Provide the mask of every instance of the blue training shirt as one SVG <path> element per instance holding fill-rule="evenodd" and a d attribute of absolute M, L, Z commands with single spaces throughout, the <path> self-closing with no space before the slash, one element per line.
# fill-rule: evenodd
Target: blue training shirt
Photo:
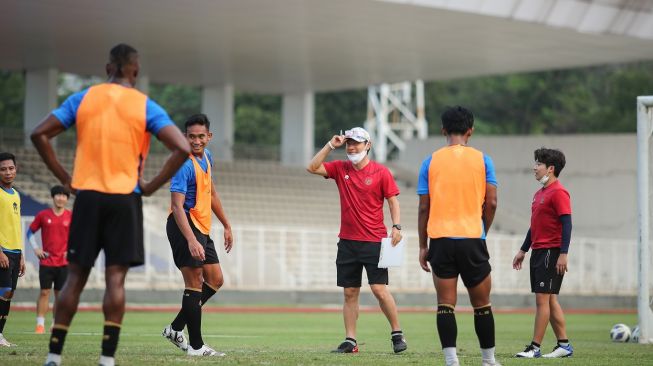
<path fill-rule="evenodd" d="M 197 188 L 195 171 L 193 163 L 190 157 L 189 157 L 171 179 L 170 188 L 170 192 L 180 193 L 185 195 L 184 206 L 184 211 L 189 212 L 190 208 L 195 207 L 196 197 L 196 192 Z M 200 166 L 205 173 L 208 170 L 207 159 L 213 168 L 213 161 L 212 156 L 209 150 L 205 148 L 205 155 L 207 156 L 201 159 L 197 159 Z"/>

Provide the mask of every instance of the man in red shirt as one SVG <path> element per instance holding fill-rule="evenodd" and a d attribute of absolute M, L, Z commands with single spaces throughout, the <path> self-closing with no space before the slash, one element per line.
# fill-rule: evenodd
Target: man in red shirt
<path fill-rule="evenodd" d="M 397 309 L 394 299 L 387 287 L 388 281 L 388 269 L 378 267 L 381 239 L 388 236 L 384 223 L 383 210 L 384 199 L 388 201 L 393 226 L 390 236 L 394 246 L 401 240 L 400 209 L 397 197 L 399 190 L 392 175 L 386 167 L 369 159 L 368 153 L 371 147 L 370 134 L 362 128 L 357 127 L 347 131 L 342 135 L 335 135 L 312 159 L 306 170 L 311 173 L 335 180 L 339 191 L 341 207 L 341 222 L 336 263 L 337 269 L 337 285 L 344 288 L 344 298 L 343 313 L 346 337 L 334 352 L 341 353 L 358 353 L 356 338 L 356 323 L 359 312 L 359 297 L 362 278 L 362 269 L 365 268 L 371 289 L 391 326 L 391 339 L 394 352 L 398 353 L 408 349 L 399 323 Z M 348 161 L 340 160 L 324 163 L 329 153 L 346 144 Z"/>
<path fill-rule="evenodd" d="M 572 227 L 570 195 L 557 178 L 565 165 L 565 156 L 560 150 L 541 148 L 534 152 L 535 164 L 534 168 L 535 178 L 544 186 L 533 195 L 531 225 L 522 246 L 513 259 L 513 269 L 520 270 L 527 251 L 532 248 L 530 263 L 531 290 L 536 294 L 536 312 L 533 339 L 524 351 L 517 353 L 514 357 L 529 358 L 548 358 L 569 357 L 573 355 L 573 349 L 567 337 L 564 313 L 558 301 L 558 296 L 564 274 L 568 268 L 567 254 L 569 247 Z M 557 344 L 551 353 L 542 355 L 540 348 L 549 321 L 557 339 Z"/>
<path fill-rule="evenodd" d="M 51 188 L 53 207 L 39 212 L 27 230 L 27 238 L 39 260 L 40 295 L 37 301 L 37 322 L 35 333 L 40 334 L 44 333 L 45 316 L 48 310 L 50 290 L 54 284 L 55 302 L 59 292 L 63 285 L 67 276 L 67 268 L 68 262 L 66 256 L 68 245 L 68 237 L 71 218 L 71 212 L 65 208 L 69 198 L 69 192 L 62 186 L 58 185 Z M 41 228 L 42 247 L 38 246 L 34 234 Z"/>

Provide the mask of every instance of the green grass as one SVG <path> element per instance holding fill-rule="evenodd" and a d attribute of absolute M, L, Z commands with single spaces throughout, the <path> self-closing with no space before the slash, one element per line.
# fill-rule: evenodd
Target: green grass
<path fill-rule="evenodd" d="M 435 314 L 407 313 L 399 315 L 410 348 L 401 355 L 393 355 L 390 345 L 388 324 L 380 313 L 361 313 L 358 326 L 359 355 L 340 355 L 328 353 L 343 339 L 342 315 L 335 313 L 288 314 L 264 313 L 251 314 L 233 313 L 210 313 L 203 315 L 204 342 L 227 353 L 227 357 L 218 360 L 189 358 L 160 336 L 161 329 L 169 323 L 174 313 L 130 312 L 125 317 L 117 357 L 118 365 L 193 365 L 215 363 L 230 365 L 386 365 L 404 364 L 413 365 L 433 364 L 442 365 L 443 359 L 435 327 Z M 521 314 L 495 314 L 498 359 L 504 365 L 653 365 L 653 345 L 616 344 L 609 341 L 609 331 L 612 325 L 620 322 L 632 325 L 636 323 L 636 315 L 567 315 L 568 331 L 576 351 L 573 358 L 552 360 L 539 359 L 533 360 L 513 359 L 512 355 L 521 350 L 531 337 L 533 316 Z M 0 365 L 41 365 L 46 356 L 49 336 L 32 334 L 34 323 L 34 314 L 30 312 L 12 312 L 3 334 L 19 347 L 0 349 Z M 102 318 L 101 313 L 83 312 L 77 315 L 67 338 L 63 357 L 64 365 L 94 365 L 99 355 Z M 474 332 L 472 315 L 468 313 L 457 314 L 459 357 L 462 365 L 480 365 L 480 354 Z M 556 342 L 549 328 L 543 346 L 547 353 Z"/>

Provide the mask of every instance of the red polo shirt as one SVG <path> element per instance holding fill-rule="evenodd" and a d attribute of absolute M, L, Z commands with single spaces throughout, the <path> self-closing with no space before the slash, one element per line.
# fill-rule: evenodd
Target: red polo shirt
<path fill-rule="evenodd" d="M 350 161 L 337 160 L 323 164 L 328 174 L 327 178 L 334 179 L 338 187 L 341 206 L 341 223 L 339 237 L 342 239 L 359 241 L 380 242 L 382 238 L 388 235 L 384 223 L 383 208 L 384 200 L 400 193 L 392 175 L 386 167 L 372 160 L 362 169 L 357 171 Z"/>
<path fill-rule="evenodd" d="M 68 240 L 71 217 L 71 211 L 65 210 L 59 217 L 54 213 L 53 209 L 49 208 L 39 212 L 30 226 L 30 230 L 35 233 L 40 229 L 43 247 L 43 251 L 48 252 L 50 256 L 40 261 L 40 265 L 57 267 L 62 266 L 66 266 L 68 263 L 66 256 L 66 252 L 68 247 Z"/>
<path fill-rule="evenodd" d="M 532 204 L 531 229 L 531 249 L 556 248 L 561 246 L 562 234 L 562 225 L 559 219 L 560 216 L 567 215 L 572 213 L 569 193 L 558 180 L 550 185 L 539 190 L 535 193 Z"/>

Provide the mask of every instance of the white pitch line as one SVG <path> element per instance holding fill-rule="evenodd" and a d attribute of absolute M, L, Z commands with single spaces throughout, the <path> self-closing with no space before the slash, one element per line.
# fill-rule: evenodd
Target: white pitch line
<path fill-rule="evenodd" d="M 219 335 L 203 334 L 202 337 L 205 338 L 260 338 L 264 336 L 253 335 L 249 336 L 243 335 Z M 155 334 L 147 333 L 149 334 L 133 333 L 127 333 L 121 332 L 120 336 L 151 337 L 159 337 L 164 338 L 159 334 Z M 66 335 L 81 336 L 102 336 L 104 333 L 94 332 L 71 332 Z M 24 335 L 29 334 L 38 336 L 42 335 L 31 332 L 22 331 L 24 332 L 12 332 L 12 333 Z"/>

